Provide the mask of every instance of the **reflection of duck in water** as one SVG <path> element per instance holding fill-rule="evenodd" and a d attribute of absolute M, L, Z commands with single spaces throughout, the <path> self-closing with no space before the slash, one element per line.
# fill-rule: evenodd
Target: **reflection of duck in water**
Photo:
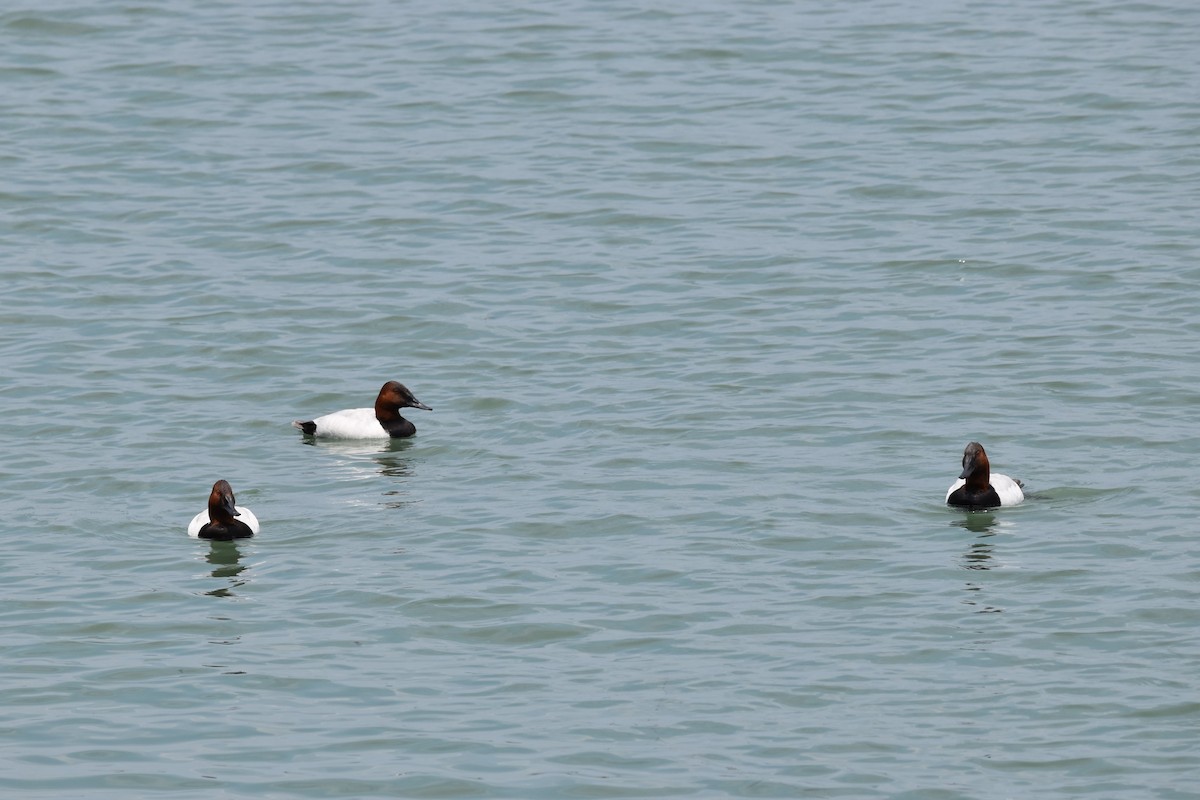
<path fill-rule="evenodd" d="M 211 575 L 215 578 L 229 578 L 237 576 L 248 567 L 240 562 L 242 554 L 234 542 L 213 545 L 205 555 L 206 562 L 214 567 Z"/>
<path fill-rule="evenodd" d="M 1000 523 L 995 514 L 982 512 L 958 516 L 950 525 L 962 528 L 968 532 L 977 534 L 983 537 L 989 537 L 998 533 L 997 528 Z"/>
<path fill-rule="evenodd" d="M 952 506 L 977 509 L 1016 505 L 1024 500 L 1021 482 L 1002 474 L 990 472 L 990 463 L 982 445 L 971 441 L 965 448 L 962 461 L 962 471 L 954 484 L 948 489 L 945 502 Z"/>
<path fill-rule="evenodd" d="M 963 555 L 963 566 L 968 569 L 979 570 L 991 570 L 994 546 L 991 542 L 983 541 L 977 541 L 970 544 L 968 549 Z"/>
<path fill-rule="evenodd" d="M 432 410 L 421 402 L 403 385 L 395 381 L 388 381 L 380 390 L 373 409 L 367 408 L 348 409 L 321 416 L 309 421 L 293 421 L 292 425 L 308 436 L 348 439 L 399 438 L 411 437 L 417 431 L 412 422 L 401 416 L 400 409 L 407 407 Z"/>
<path fill-rule="evenodd" d="M 225 541 L 241 538 L 247 538 L 259 532 L 260 526 L 256 517 L 249 509 L 236 505 L 231 485 L 223 479 L 214 483 L 208 502 L 208 511 L 199 513 L 189 522 L 188 535 L 197 538 Z"/>

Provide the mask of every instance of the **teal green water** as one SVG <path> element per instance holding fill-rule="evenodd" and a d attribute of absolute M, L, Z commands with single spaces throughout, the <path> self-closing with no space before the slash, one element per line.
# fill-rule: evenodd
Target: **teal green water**
<path fill-rule="evenodd" d="M 1200 554 L 1196 536 L 1200 312 L 1199 7 L 1181 2 L 600 4 L 168 3 L 50 4 L 0 11 L 0 418 L 4 419 L 0 721 L 0 795 L 16 798 L 615 798 L 652 797 L 993 798 L 1193 798 L 1200 783 Z M 385 379 L 403 380 L 433 411 L 412 413 L 419 435 L 399 443 L 305 443 L 289 421 L 369 402 Z M 962 514 L 941 505 L 970 439 L 985 443 L 995 469 L 1025 480 L 1029 501 L 994 513 Z M 235 544 L 196 542 L 183 532 L 218 477 L 263 521 L 261 536 Z"/>

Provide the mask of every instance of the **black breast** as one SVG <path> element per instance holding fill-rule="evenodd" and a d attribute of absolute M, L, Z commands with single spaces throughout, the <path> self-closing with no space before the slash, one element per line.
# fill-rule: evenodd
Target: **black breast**
<path fill-rule="evenodd" d="M 980 492 L 970 492 L 965 484 L 951 494 L 946 501 L 948 505 L 960 507 L 975 508 L 989 508 L 1001 506 L 1000 498 L 993 487 L 989 484 L 986 491 Z"/>
<path fill-rule="evenodd" d="M 230 541 L 235 539 L 252 537 L 253 533 L 249 526 L 239 520 L 234 520 L 229 523 L 219 523 L 209 522 L 202 527 L 198 534 L 198 538 L 220 541 Z"/>
<path fill-rule="evenodd" d="M 410 421 L 402 417 L 392 420 L 379 422 L 387 431 L 391 438 L 404 438 L 413 436 L 416 432 L 415 425 Z"/>

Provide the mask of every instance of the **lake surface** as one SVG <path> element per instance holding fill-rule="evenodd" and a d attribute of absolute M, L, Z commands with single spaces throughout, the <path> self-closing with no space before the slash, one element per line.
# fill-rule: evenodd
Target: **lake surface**
<path fill-rule="evenodd" d="M 81 2 L 0 10 L 0 414 L 4 418 L 0 795 L 16 798 L 972 798 L 1195 798 L 1200 796 L 1200 553 L 1196 522 L 1200 444 L 1200 7 L 1190 2 L 675 3 Z M 433 411 L 412 411 L 419 435 L 393 443 L 305 441 L 289 422 L 371 402 L 384 380 L 401 379 Z M 969 440 L 984 442 L 995 469 L 1026 481 L 1026 504 L 970 515 L 942 505 Z M 263 521 L 254 540 L 211 544 L 184 535 L 218 477 Z"/>

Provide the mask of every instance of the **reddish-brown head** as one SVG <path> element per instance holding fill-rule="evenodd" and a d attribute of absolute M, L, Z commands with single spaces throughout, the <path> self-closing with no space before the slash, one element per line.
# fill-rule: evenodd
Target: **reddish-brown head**
<path fill-rule="evenodd" d="M 986 453 L 982 445 L 977 442 L 970 442 L 964 450 L 962 462 L 963 469 L 959 476 L 960 479 L 964 479 L 967 487 L 971 489 L 986 490 L 990 482 L 990 464 Z"/>
<path fill-rule="evenodd" d="M 375 403 L 376 417 L 383 420 L 398 414 L 400 408 L 410 407 L 426 410 L 433 410 L 419 401 L 404 385 L 396 381 L 388 381 L 381 388 Z"/>
<path fill-rule="evenodd" d="M 208 502 L 208 509 L 210 521 L 217 523 L 227 523 L 232 522 L 234 517 L 240 516 L 235 507 L 235 499 L 232 488 L 227 481 L 222 479 L 214 483 Z"/>

